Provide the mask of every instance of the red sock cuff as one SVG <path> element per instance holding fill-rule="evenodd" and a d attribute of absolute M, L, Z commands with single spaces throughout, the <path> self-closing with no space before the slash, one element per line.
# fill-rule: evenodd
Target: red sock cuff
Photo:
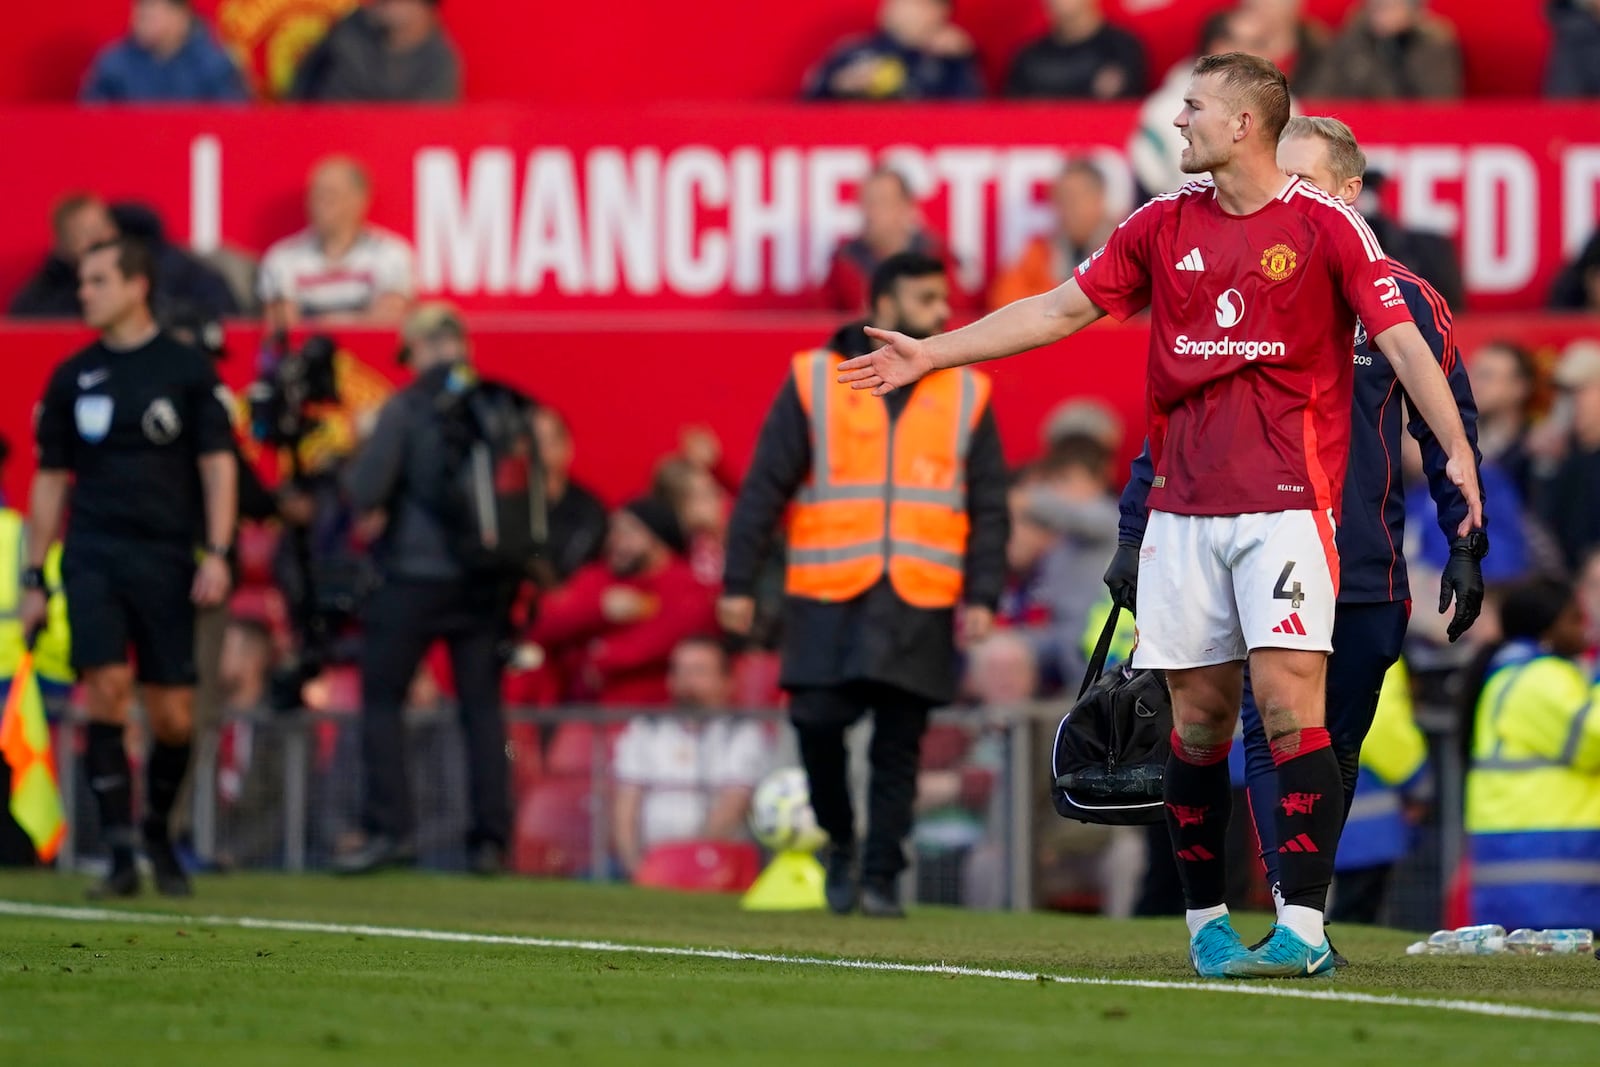
<path fill-rule="evenodd" d="M 1231 737 L 1218 745 L 1187 745 L 1180 737 L 1175 728 L 1171 735 L 1170 742 L 1172 750 L 1182 762 L 1192 765 L 1202 767 L 1212 766 L 1227 759 L 1233 743 Z"/>
<path fill-rule="evenodd" d="M 1279 766 L 1291 760 L 1331 746 L 1331 739 L 1326 727 L 1308 727 L 1269 741 L 1274 765 Z"/>

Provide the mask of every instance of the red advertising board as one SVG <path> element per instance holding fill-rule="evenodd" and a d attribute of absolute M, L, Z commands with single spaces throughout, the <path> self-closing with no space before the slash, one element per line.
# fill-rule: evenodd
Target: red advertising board
<path fill-rule="evenodd" d="M 51 108 L 0 109 L 0 143 L 26 147 L 27 164 L 11 170 L 0 206 L 0 294 L 14 291 L 45 252 L 50 204 L 67 190 L 85 187 L 154 204 L 177 237 L 204 248 L 222 241 L 255 253 L 303 224 L 302 187 L 310 164 L 331 151 L 352 153 L 370 167 L 376 191 L 375 218 L 414 243 L 421 291 L 452 297 L 471 309 L 501 311 L 816 308 L 815 286 L 836 243 L 860 224 L 853 186 L 878 161 L 897 165 L 919 190 L 930 224 L 948 237 L 968 287 L 980 287 L 993 269 L 1049 223 L 1044 189 L 1067 153 L 1100 161 L 1122 211 L 1132 202 L 1124 149 L 1135 117 L 1131 108 L 959 107 L 813 109 L 796 106 L 707 105 L 640 108 L 543 108 L 85 111 Z M 1392 175 L 1395 209 L 1407 224 L 1446 233 L 1459 241 L 1471 307 L 1482 310 L 1538 308 L 1561 262 L 1593 232 L 1600 209 L 1600 105 L 1349 107 L 1338 110 L 1358 131 L 1374 163 Z"/>
<path fill-rule="evenodd" d="M 477 361 L 486 373 L 514 383 L 561 410 L 572 424 L 576 446 L 576 474 L 614 503 L 645 488 L 656 459 L 674 449 L 683 426 L 702 423 L 716 429 L 736 470 L 747 462 L 762 420 L 795 351 L 814 346 L 831 332 L 835 321 L 823 315 L 673 317 L 670 325 L 643 317 L 588 325 L 552 321 L 543 329 L 505 329 L 486 322 L 473 329 Z M 1128 432 L 1120 463 L 1130 459 L 1143 432 L 1143 383 L 1148 330 L 1138 322 L 1125 326 L 1104 323 L 1049 349 L 984 366 L 995 377 L 994 406 L 1008 457 L 1015 464 L 1038 454 L 1040 427 L 1050 410 L 1065 399 L 1084 396 L 1101 398 L 1122 416 Z M 0 430 L 14 446 L 3 484 L 8 501 L 24 501 L 31 471 L 30 414 L 54 365 L 89 338 L 81 329 L 0 324 L 6 388 L 0 391 Z M 1468 316 L 1457 319 L 1457 341 L 1467 353 L 1492 338 L 1511 337 L 1534 349 L 1545 366 L 1575 337 L 1600 337 L 1600 318 L 1537 316 Z M 392 333 L 350 331 L 337 335 L 346 359 L 340 380 L 355 421 L 382 401 L 400 376 Z M 237 392 L 254 377 L 259 333 L 251 328 L 230 331 L 225 377 Z M 352 432 L 350 423 L 332 420 L 320 443 L 349 448 Z"/>

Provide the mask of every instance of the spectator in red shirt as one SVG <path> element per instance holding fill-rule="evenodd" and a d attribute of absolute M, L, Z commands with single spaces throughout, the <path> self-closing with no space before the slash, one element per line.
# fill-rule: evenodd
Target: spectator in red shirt
<path fill-rule="evenodd" d="M 864 225 L 859 236 L 842 242 L 833 255 L 823 289 L 826 306 L 841 311 L 859 314 L 866 310 L 871 277 L 878 266 L 892 255 L 909 251 L 924 253 L 944 262 L 952 284 L 952 302 L 957 304 L 953 264 L 943 240 L 925 228 L 918 202 L 908 181 L 902 174 L 889 167 L 879 167 L 862 180 L 858 194 Z"/>
<path fill-rule="evenodd" d="M 687 541 L 669 504 L 649 496 L 630 502 L 612 516 L 604 558 L 580 569 L 567 584 L 544 597 L 530 636 L 546 655 L 565 667 L 569 698 L 616 706 L 648 706 L 668 704 L 667 674 L 672 650 L 681 640 L 715 630 L 715 590 L 698 581 L 684 556 Z"/>

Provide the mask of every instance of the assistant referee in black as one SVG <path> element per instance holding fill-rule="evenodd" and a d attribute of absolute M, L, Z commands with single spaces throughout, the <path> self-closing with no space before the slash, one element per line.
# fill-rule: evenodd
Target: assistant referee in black
<path fill-rule="evenodd" d="M 36 431 L 39 462 L 31 490 L 22 622 L 29 633 L 46 619 L 43 559 L 70 509 L 62 565 L 72 642 L 72 662 L 84 688 L 89 724 L 83 763 L 113 862 L 108 877 L 89 891 L 93 897 L 134 896 L 140 889 L 134 854 L 141 837 L 161 894 L 188 896 L 190 885 L 172 847 L 167 820 L 188 766 L 192 729 L 196 607 L 220 604 L 229 592 L 228 555 L 236 516 L 237 469 L 226 393 L 206 356 L 160 332 L 149 308 L 154 269 L 148 248 L 126 237 L 95 246 L 80 262 L 80 296 L 86 320 L 100 339 L 56 367 L 38 411 Z M 134 832 L 129 761 L 123 743 L 136 673 L 151 735 L 141 836 Z M 207 542 L 197 546 L 195 532 L 203 528 Z"/>

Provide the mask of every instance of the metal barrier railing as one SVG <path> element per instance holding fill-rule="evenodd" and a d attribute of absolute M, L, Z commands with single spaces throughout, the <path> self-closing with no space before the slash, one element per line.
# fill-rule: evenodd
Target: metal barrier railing
<path fill-rule="evenodd" d="M 358 827 L 360 789 L 359 714 L 303 712 L 228 716 L 225 727 L 249 726 L 254 748 L 241 783 L 235 735 L 230 755 L 212 734 L 198 739 L 188 830 L 202 858 L 231 857 L 235 865 L 306 872 L 326 865 L 343 837 Z M 992 785 L 982 809 L 967 814 L 982 825 L 982 836 L 963 863 L 945 865 L 934 852 L 911 846 L 909 882 L 917 884 L 919 864 L 948 880 L 971 872 L 977 851 L 983 851 L 984 889 L 971 894 L 963 884 L 944 884 L 935 894 L 939 900 L 1024 910 L 1055 904 L 1040 867 L 1041 842 L 1064 830 L 1046 801 L 1049 738 L 1061 709 L 1044 704 L 1014 711 L 947 709 L 934 714 L 934 726 L 955 727 L 986 739 Z M 1447 710 L 1418 704 L 1418 719 L 1428 738 L 1438 800 L 1418 834 L 1419 844 L 1396 870 L 1383 920 L 1407 928 L 1433 928 L 1439 920 L 1448 882 L 1461 853 L 1463 774 L 1457 724 Z M 437 708 L 408 714 L 408 751 L 421 859 L 424 865 L 448 868 L 464 863 L 466 767 L 453 709 Z M 589 725 L 586 810 L 573 816 L 587 819 L 586 861 L 574 876 L 595 880 L 615 879 L 611 837 L 611 732 L 635 718 L 670 716 L 673 710 L 570 707 L 508 710 L 508 728 L 548 744 L 564 726 Z M 76 733 L 64 729 L 57 745 L 60 781 L 69 819 L 60 865 L 77 869 L 98 847 L 92 801 L 74 759 L 64 757 L 77 749 Z M 773 727 L 772 767 L 799 764 L 785 716 L 774 709 L 731 712 Z M 860 815 L 865 813 L 865 736 L 852 736 L 851 779 Z M 518 744 L 507 746 L 517 783 Z"/>

